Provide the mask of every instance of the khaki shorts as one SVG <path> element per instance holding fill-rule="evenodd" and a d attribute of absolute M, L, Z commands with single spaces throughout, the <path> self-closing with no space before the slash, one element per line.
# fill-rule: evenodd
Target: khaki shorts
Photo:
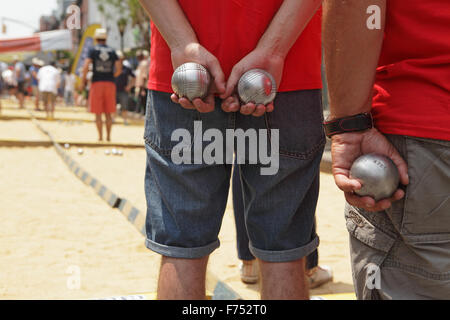
<path fill-rule="evenodd" d="M 358 299 L 450 299 L 450 141 L 434 140 L 400 136 L 387 136 L 408 163 L 408 171 L 410 182 L 406 189 L 406 196 L 392 205 L 389 210 L 371 213 L 347 204 L 345 212 L 346 223 L 350 236 L 351 255 L 354 284 Z"/>
<path fill-rule="evenodd" d="M 54 93 L 50 92 L 41 92 L 41 96 L 44 103 L 48 103 L 52 104 L 54 103 L 56 99 L 56 95 Z"/>

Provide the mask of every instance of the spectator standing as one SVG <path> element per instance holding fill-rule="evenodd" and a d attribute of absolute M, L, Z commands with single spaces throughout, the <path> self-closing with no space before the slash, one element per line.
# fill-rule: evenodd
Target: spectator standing
<path fill-rule="evenodd" d="M 61 82 L 61 78 L 60 73 L 55 67 L 55 62 L 51 62 L 50 64 L 41 68 L 38 73 L 39 90 L 44 102 L 47 119 L 52 120 L 54 119 L 54 113 L 55 105 L 59 87 Z"/>

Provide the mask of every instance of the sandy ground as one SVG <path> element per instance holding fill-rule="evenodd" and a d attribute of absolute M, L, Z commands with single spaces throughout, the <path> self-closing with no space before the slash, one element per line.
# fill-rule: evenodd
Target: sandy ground
<path fill-rule="evenodd" d="M 145 248 L 143 238 L 118 211 L 110 208 L 88 187 L 78 180 L 68 169 L 52 148 L 0 148 L 0 216 L 2 220 L 0 238 L 0 299 L 86 299 L 155 291 L 158 271 L 159 257 Z M 348 237 L 343 216 L 344 196 L 335 186 L 332 175 L 321 173 L 321 188 L 317 211 L 318 231 L 321 241 L 319 252 L 320 263 L 332 266 L 334 273 L 334 282 L 312 291 L 313 295 L 353 292 L 349 258 Z M 80 156 L 74 146 L 66 151 L 87 171 L 120 196 L 128 199 L 139 209 L 145 211 L 144 179 L 145 153 L 143 148 L 123 149 L 124 156 L 105 156 L 105 150 L 110 148 L 84 148 L 84 154 Z M 210 256 L 209 270 L 234 289 L 245 299 L 259 299 L 258 285 L 245 285 L 240 281 L 239 275 L 232 204 L 229 200 L 220 235 L 221 247 Z M 42 126 L 60 140 L 92 142 L 96 140 L 94 123 L 74 122 L 69 125 L 59 121 L 39 121 Z M 14 120 L 4 121 L 0 120 L 0 138 L 28 139 L 29 135 L 45 141 L 44 137 L 28 120 Z M 113 129 L 113 142 L 142 143 L 143 127 L 118 124 Z M 74 274 L 70 275 L 70 270 L 81 271 L 81 288 L 71 288 Z M 72 112 L 62 108 L 59 113 L 71 119 L 72 113 L 77 113 L 82 120 L 90 116 L 80 111 Z M 2 114 L 19 112 L 15 110 L 4 109 Z"/>

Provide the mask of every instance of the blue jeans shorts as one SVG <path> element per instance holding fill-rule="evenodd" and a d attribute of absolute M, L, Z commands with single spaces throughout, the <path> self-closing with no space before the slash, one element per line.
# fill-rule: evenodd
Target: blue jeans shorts
<path fill-rule="evenodd" d="M 315 212 L 319 189 L 319 167 L 325 143 L 325 137 L 322 127 L 323 115 L 320 90 L 304 90 L 278 93 L 274 102 L 275 110 L 262 117 L 245 116 L 239 113 L 225 113 L 220 106 L 221 100 L 217 98 L 215 110 L 207 114 L 185 109 L 171 101 L 169 93 L 150 91 L 148 95 L 145 132 L 144 136 L 147 155 L 145 186 L 147 205 L 146 228 L 146 247 L 167 257 L 194 259 L 207 256 L 220 246 L 218 237 L 228 198 L 233 160 L 212 163 L 196 158 L 195 150 L 207 150 L 213 142 L 218 146 L 214 153 L 226 152 L 229 146 L 228 131 L 242 129 L 241 132 L 266 132 L 266 135 L 258 135 L 258 144 L 265 141 L 270 151 L 278 151 L 278 169 L 270 174 L 262 174 L 262 168 L 267 167 L 267 161 L 253 161 L 250 150 L 256 150 L 249 141 L 239 164 L 244 201 L 245 220 L 250 242 L 249 247 L 255 257 L 267 262 L 284 262 L 298 260 L 313 252 L 320 242 L 314 228 Z M 173 160 L 174 150 L 180 151 L 180 140 L 172 138 L 177 129 L 181 129 L 193 139 L 184 141 L 183 149 L 192 161 L 188 163 Z M 278 149 L 274 148 L 275 130 L 278 134 Z M 215 132 L 214 138 L 205 136 L 207 132 Z"/>

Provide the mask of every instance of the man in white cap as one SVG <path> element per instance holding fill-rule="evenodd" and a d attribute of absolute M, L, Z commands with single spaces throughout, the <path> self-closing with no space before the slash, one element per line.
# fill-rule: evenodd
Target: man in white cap
<path fill-rule="evenodd" d="M 94 36 L 97 43 L 89 52 L 83 68 L 82 79 L 82 86 L 84 89 L 86 82 L 86 77 L 89 70 L 89 65 L 93 64 L 93 73 L 92 82 L 89 95 L 89 108 L 90 112 L 94 113 L 96 117 L 96 124 L 99 137 L 99 141 L 103 141 L 103 129 L 102 114 L 105 114 L 107 134 L 107 141 L 110 141 L 110 137 L 112 125 L 112 114 L 116 112 L 116 94 L 115 77 L 119 76 L 122 70 L 122 64 L 117 55 L 114 49 L 106 45 L 107 33 L 105 29 L 97 29 Z"/>

